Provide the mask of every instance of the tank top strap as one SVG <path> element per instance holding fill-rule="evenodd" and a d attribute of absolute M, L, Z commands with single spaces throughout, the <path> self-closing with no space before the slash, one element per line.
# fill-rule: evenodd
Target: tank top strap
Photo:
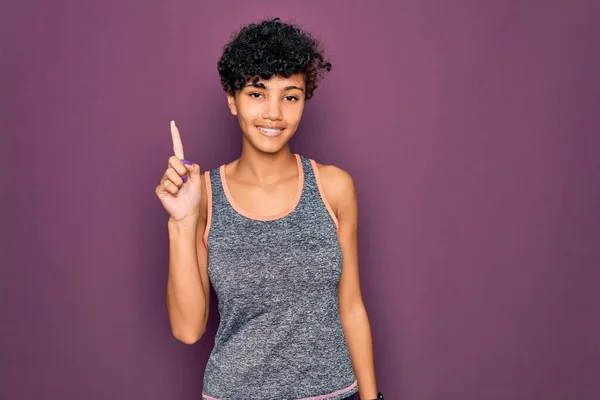
<path fill-rule="evenodd" d="M 211 190 L 211 202 L 213 210 L 221 210 L 224 208 L 228 208 L 229 204 L 227 200 L 221 178 L 221 167 L 217 167 L 209 171 Z"/>
<path fill-rule="evenodd" d="M 304 207 L 309 206 L 325 210 L 335 225 L 336 232 L 339 226 L 337 218 L 325 195 L 317 164 L 315 160 L 302 156 L 300 156 L 304 173 L 304 184 L 301 202 Z"/>
<path fill-rule="evenodd" d="M 300 159 L 302 168 L 303 178 L 303 192 L 307 192 L 312 195 L 317 187 L 316 184 L 316 180 L 312 164 L 311 159 L 301 155 L 297 155 Z"/>

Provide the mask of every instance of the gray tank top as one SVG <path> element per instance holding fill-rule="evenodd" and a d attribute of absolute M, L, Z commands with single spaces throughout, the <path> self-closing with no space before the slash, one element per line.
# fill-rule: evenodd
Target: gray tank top
<path fill-rule="evenodd" d="M 342 266 L 342 253 L 338 242 L 336 221 L 322 194 L 316 164 L 310 159 L 296 154 L 300 177 L 295 200 L 287 212 L 267 219 L 260 219 L 250 215 L 235 204 L 229 192 L 222 166 L 207 173 L 209 208 L 205 238 L 208 251 L 208 275 L 217 295 L 220 320 L 213 348 L 206 366 L 204 378 L 203 400 L 339 400 L 356 393 L 358 389 L 339 313 L 338 290 Z"/>

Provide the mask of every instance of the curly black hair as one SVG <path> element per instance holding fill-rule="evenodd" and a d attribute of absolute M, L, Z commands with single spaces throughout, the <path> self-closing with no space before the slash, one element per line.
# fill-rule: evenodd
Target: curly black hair
<path fill-rule="evenodd" d="M 249 81 L 256 82 L 259 78 L 268 79 L 275 76 L 289 77 L 294 74 L 300 73 L 304 75 L 306 84 L 306 100 L 310 99 L 325 71 L 331 71 L 331 64 L 325 57 L 321 44 L 307 32 L 301 29 L 293 23 L 283 22 L 278 18 L 245 25 L 224 47 L 222 56 L 218 62 L 218 70 L 223 89 L 228 93 L 233 94 L 241 89 Z"/>

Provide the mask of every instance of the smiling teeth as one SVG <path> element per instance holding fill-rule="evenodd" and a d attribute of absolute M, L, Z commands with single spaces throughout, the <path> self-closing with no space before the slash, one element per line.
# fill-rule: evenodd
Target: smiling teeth
<path fill-rule="evenodd" d="M 280 128 L 278 129 L 270 128 L 260 127 L 258 128 L 268 133 L 276 133 L 281 131 L 284 130 Z"/>

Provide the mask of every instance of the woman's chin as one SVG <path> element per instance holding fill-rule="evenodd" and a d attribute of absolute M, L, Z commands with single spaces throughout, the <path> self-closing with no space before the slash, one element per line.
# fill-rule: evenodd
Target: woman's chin
<path fill-rule="evenodd" d="M 253 147 L 260 152 L 268 154 L 274 154 L 280 152 L 288 143 L 289 139 L 282 136 L 278 136 L 280 137 L 272 138 L 262 137 L 254 138 L 250 142 Z"/>

